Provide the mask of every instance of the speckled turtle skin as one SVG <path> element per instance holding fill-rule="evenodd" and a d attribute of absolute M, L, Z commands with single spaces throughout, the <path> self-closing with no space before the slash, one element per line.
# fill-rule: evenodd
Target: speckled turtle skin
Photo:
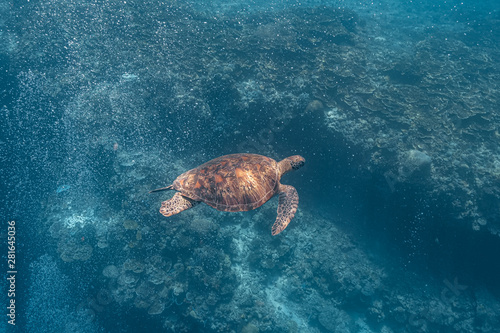
<path fill-rule="evenodd" d="M 298 194 L 294 187 L 280 184 L 281 176 L 289 171 L 299 169 L 305 162 L 304 158 L 298 155 L 289 157 L 279 162 L 265 156 L 254 154 L 232 154 L 216 158 L 182 174 L 175 179 L 172 185 L 151 191 L 174 190 L 179 191 L 169 200 L 162 202 L 160 213 L 168 217 L 190 208 L 201 202 L 203 202 L 220 211 L 236 212 L 253 210 L 261 206 L 276 194 L 280 193 L 278 212 L 278 217 L 272 228 L 272 234 L 275 235 L 284 230 L 295 214 L 298 204 Z"/>

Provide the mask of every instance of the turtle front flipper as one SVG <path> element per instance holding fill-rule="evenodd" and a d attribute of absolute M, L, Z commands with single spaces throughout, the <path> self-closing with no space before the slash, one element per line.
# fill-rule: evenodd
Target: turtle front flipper
<path fill-rule="evenodd" d="M 170 199 L 162 202 L 160 210 L 161 214 L 167 217 L 180 213 L 180 212 L 193 207 L 199 203 L 199 201 L 196 201 L 183 196 L 178 192 Z"/>
<path fill-rule="evenodd" d="M 299 197 L 297 191 L 293 186 L 285 185 L 280 185 L 279 203 L 277 213 L 278 211 L 278 215 L 276 220 L 272 227 L 272 236 L 276 235 L 283 231 L 294 217 L 298 206 Z"/>

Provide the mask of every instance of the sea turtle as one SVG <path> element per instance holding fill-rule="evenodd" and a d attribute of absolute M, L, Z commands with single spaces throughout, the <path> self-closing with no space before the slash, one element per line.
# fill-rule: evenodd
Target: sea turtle
<path fill-rule="evenodd" d="M 279 193 L 278 217 L 272 227 L 272 235 L 276 235 L 285 229 L 296 213 L 299 198 L 296 189 L 292 186 L 280 184 L 280 179 L 287 172 L 298 169 L 304 165 L 305 159 L 298 155 L 286 158 L 279 162 L 262 155 L 244 153 L 227 155 L 216 158 L 184 173 L 177 177 L 173 184 L 169 186 L 153 190 L 149 193 L 166 190 L 174 190 L 178 191 L 172 198 L 161 203 L 160 213 L 168 217 L 181 212 L 203 202 L 220 211 L 236 212 L 253 210 L 261 206 L 277 193 Z"/>

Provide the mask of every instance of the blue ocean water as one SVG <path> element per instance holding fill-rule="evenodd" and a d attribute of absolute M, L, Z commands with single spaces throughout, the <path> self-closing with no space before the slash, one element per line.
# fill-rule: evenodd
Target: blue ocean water
<path fill-rule="evenodd" d="M 0 332 L 500 332 L 500 146 L 500 4 L 496 1 L 391 1 L 379 2 L 333 1 L 31 1 L 21 2 L 0 1 L 1 184 L 4 195 L 1 206 L 2 272 L 0 299 L 4 312 Z M 296 188 L 299 198 L 297 213 L 285 230 L 273 237 L 271 231 L 280 201 L 276 195 L 256 210 L 226 213 L 202 204 L 167 218 L 159 213 L 162 202 L 172 198 L 174 191 L 148 192 L 172 184 L 176 177 L 216 157 L 237 153 L 259 154 L 279 161 L 296 154 L 306 159 L 304 167 L 282 176 L 281 183 Z M 246 210 L 255 193 L 257 173 L 237 190 L 232 188 L 211 198 L 213 205 L 232 200 Z M 224 180 L 202 176 L 181 194 L 219 189 Z M 276 174 L 269 172 L 267 180 L 274 185 Z"/>

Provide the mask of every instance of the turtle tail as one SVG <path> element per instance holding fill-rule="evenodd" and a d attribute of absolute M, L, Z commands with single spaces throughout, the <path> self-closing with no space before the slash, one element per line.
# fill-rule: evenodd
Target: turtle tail
<path fill-rule="evenodd" d="M 171 190 L 175 189 L 173 187 L 173 185 L 169 185 L 169 186 L 161 188 L 155 189 L 150 191 L 149 193 L 158 192 L 167 190 Z"/>

